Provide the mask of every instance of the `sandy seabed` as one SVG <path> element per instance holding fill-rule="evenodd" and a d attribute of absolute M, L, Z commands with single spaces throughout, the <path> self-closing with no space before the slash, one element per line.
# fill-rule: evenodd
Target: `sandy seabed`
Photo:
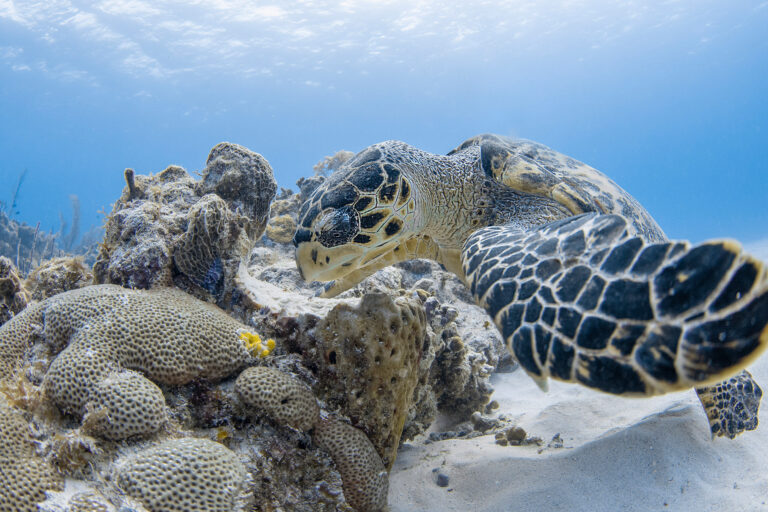
<path fill-rule="evenodd" d="M 499 411 L 509 415 L 530 434 L 544 439 L 544 446 L 499 446 L 492 434 L 471 439 L 453 439 L 429 443 L 415 442 L 402 446 L 392 472 L 389 499 L 392 512 L 421 511 L 609 512 L 680 511 L 704 512 L 725 511 L 768 511 L 768 416 L 764 404 L 758 429 L 731 440 L 724 438 L 711 439 L 707 419 L 694 390 L 647 399 L 629 399 L 606 395 L 580 386 L 551 382 L 549 392 L 544 393 L 521 371 L 494 375 L 495 398 L 500 404 Z M 768 356 L 763 356 L 750 370 L 764 389 L 768 389 Z M 546 448 L 548 440 L 559 433 L 564 442 L 563 448 Z M 448 487 L 439 487 L 436 482 L 438 472 L 449 476 Z"/>

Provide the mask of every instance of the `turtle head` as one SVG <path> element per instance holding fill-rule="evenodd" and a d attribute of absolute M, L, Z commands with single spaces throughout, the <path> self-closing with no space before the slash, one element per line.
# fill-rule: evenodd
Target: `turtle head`
<path fill-rule="evenodd" d="M 304 203 L 299 214 L 299 224 L 293 240 L 296 250 L 296 261 L 303 278 L 310 281 L 336 281 L 327 286 L 325 295 L 329 296 L 350 288 L 377 270 L 393 263 L 407 259 L 403 244 L 416 233 L 415 219 L 416 203 L 411 182 L 402 172 L 395 161 L 386 157 L 379 144 L 364 150 L 349 161 L 318 187 Z"/>

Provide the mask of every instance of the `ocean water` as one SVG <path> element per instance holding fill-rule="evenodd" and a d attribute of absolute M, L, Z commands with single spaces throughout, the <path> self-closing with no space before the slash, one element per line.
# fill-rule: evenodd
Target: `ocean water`
<path fill-rule="evenodd" d="M 279 185 L 289 188 L 321 158 L 341 149 L 356 151 L 381 140 L 398 139 L 432 152 L 445 153 L 473 134 L 491 132 L 536 140 L 599 168 L 640 200 L 671 237 L 697 240 L 724 236 L 737 238 L 768 254 L 768 1 L 671 0 L 650 2 L 594 0 L 511 1 L 355 0 L 339 1 L 292 0 L 271 2 L 242 0 L 156 1 L 0 0 L 0 201 L 10 203 L 20 173 L 27 170 L 13 215 L 23 221 L 54 232 L 70 214 L 70 194 L 80 197 L 83 227 L 101 223 L 101 214 L 119 196 L 126 166 L 144 175 L 177 163 L 192 171 L 203 168 L 208 150 L 219 141 L 233 141 L 263 154 L 273 166 Z"/>

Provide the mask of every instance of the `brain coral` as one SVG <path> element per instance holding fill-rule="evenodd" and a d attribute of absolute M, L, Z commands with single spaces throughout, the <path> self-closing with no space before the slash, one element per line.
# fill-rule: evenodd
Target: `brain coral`
<path fill-rule="evenodd" d="M 162 391 L 153 383 L 138 373 L 130 370 L 112 372 L 95 385 L 90 394 L 90 402 L 85 406 L 91 410 L 84 420 L 87 430 L 97 435 L 110 439 L 122 439 L 135 435 L 142 435 L 158 431 L 166 421 L 165 400 Z"/>
<path fill-rule="evenodd" d="M 240 263 L 264 230 L 271 201 L 275 195 L 276 185 L 271 167 L 262 156 L 236 144 L 222 143 L 212 148 L 200 181 L 194 180 L 183 168 L 171 166 L 155 176 L 139 176 L 129 169 L 125 173 L 127 185 L 108 218 L 105 227 L 105 237 L 94 267 L 94 278 L 97 283 L 110 283 L 139 288 L 173 284 L 195 294 L 211 293 L 221 303 L 226 302 L 233 289 L 232 281 Z"/>
<path fill-rule="evenodd" d="M 288 425 L 302 431 L 306 431 L 312 428 L 319 418 L 319 407 L 313 394 L 308 386 L 296 378 L 276 369 L 267 367 L 252 367 L 243 371 L 236 380 L 235 389 L 243 402 L 252 407 L 262 410 L 279 423 Z"/>
<path fill-rule="evenodd" d="M 368 438 L 362 431 L 335 419 L 323 418 L 316 426 L 314 436 L 315 441 L 330 454 L 342 478 L 344 494 L 348 503 L 358 511 L 373 512 L 385 509 L 387 503 L 388 485 L 388 476 L 381 458 Z"/>
<path fill-rule="evenodd" d="M 29 337 L 36 326 L 54 353 L 60 352 L 50 366 L 43 382 L 46 396 L 65 412 L 79 415 L 90 412 L 87 424 L 103 436 L 116 439 L 156 431 L 164 420 L 164 399 L 155 382 L 170 385 L 182 385 L 199 378 L 214 380 L 226 377 L 252 358 L 246 327 L 216 307 L 176 290 L 134 291 L 111 285 L 99 285 L 62 293 L 29 308 L 0 328 L 0 337 L 3 341 L 0 360 L 6 370 L 18 364 L 29 344 Z M 264 355 L 261 345 L 257 344 L 259 352 Z"/>
<path fill-rule="evenodd" d="M 234 512 L 245 509 L 248 503 L 246 493 L 250 477 L 245 467 L 232 452 L 221 444 L 206 439 L 184 438 L 165 442 L 142 451 L 119 464 L 117 472 L 117 484 L 128 495 L 142 502 L 150 512 Z"/>
<path fill-rule="evenodd" d="M 45 490 L 62 490 L 64 480 L 41 458 L 35 452 L 29 425 L 20 411 L 0 401 L 0 509 L 4 512 L 34 512 L 38 510 L 37 504 L 46 499 Z"/>

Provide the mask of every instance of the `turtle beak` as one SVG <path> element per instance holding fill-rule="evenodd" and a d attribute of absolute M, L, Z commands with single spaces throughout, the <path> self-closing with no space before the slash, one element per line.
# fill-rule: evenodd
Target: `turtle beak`
<path fill-rule="evenodd" d="M 320 281 L 325 282 L 340 278 L 353 271 L 359 267 L 359 263 L 364 253 L 363 248 L 353 244 L 347 244 L 328 248 L 316 242 L 302 242 L 297 244 L 295 255 L 298 270 L 305 281 Z"/>

